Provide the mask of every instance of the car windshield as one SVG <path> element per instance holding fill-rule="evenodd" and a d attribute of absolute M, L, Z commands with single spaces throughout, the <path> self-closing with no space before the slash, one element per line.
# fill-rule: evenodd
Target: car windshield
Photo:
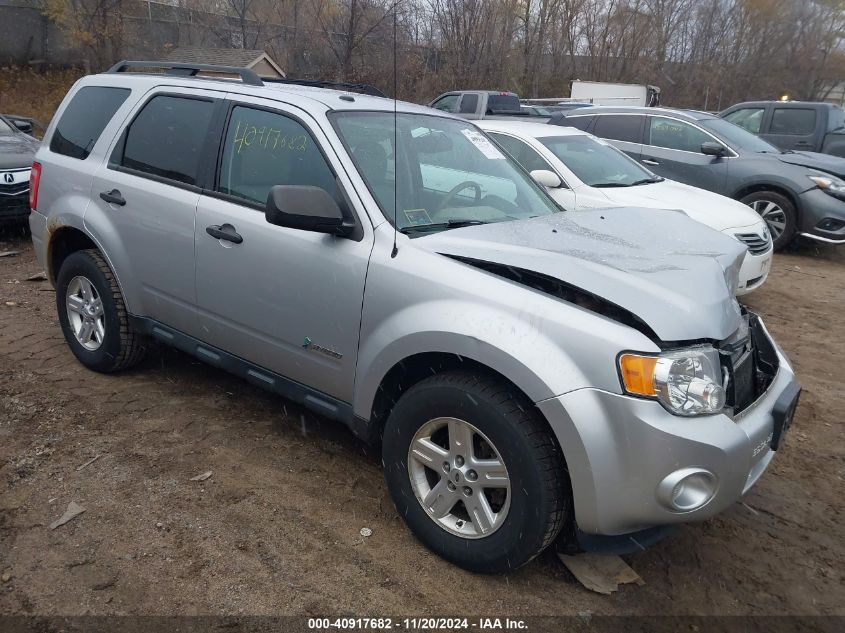
<path fill-rule="evenodd" d="M 735 148 L 757 153 L 782 153 L 780 149 L 741 127 L 721 118 L 714 118 L 712 119 L 704 119 L 697 121 L 697 124 L 719 137 L 729 145 Z"/>
<path fill-rule="evenodd" d="M 625 187 L 645 184 L 662 180 L 647 170 L 623 153 L 604 141 L 588 135 L 569 135 L 556 137 L 544 137 L 537 139 L 544 145 L 570 170 L 584 183 L 592 187 Z"/>
<path fill-rule="evenodd" d="M 0 118 L 0 135 L 12 134 L 13 132 L 12 128 L 4 119 Z"/>
<path fill-rule="evenodd" d="M 450 228 L 467 224 L 489 223 L 547 215 L 561 210 L 536 183 L 478 129 L 464 121 L 431 115 L 398 113 L 394 133 L 394 114 L 390 112 L 336 112 L 331 115 L 335 128 L 386 218 L 406 233 L 417 233 Z"/>

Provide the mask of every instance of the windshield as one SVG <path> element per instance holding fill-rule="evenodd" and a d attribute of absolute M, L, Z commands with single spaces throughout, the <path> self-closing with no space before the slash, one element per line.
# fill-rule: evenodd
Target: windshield
<path fill-rule="evenodd" d="M 13 131 L 11 127 L 4 119 L 0 118 L 0 135 L 12 134 Z"/>
<path fill-rule="evenodd" d="M 443 229 L 462 224 L 489 223 L 547 215 L 561 210 L 526 173 L 501 151 L 478 129 L 464 121 L 430 115 L 398 113 L 395 135 L 398 152 L 394 149 L 394 114 L 390 112 L 337 112 L 331 115 L 335 128 L 386 218 L 393 224 L 395 212 L 397 228 L 406 232 Z"/>
<path fill-rule="evenodd" d="M 623 153 L 604 141 L 588 135 L 570 135 L 557 137 L 544 137 L 537 139 L 544 145 L 570 170 L 584 183 L 592 187 L 622 187 L 638 185 L 661 180 Z"/>
<path fill-rule="evenodd" d="M 697 121 L 697 124 L 720 137 L 724 141 L 735 148 L 758 153 L 781 153 L 781 150 L 762 139 L 739 126 L 732 123 L 724 119 L 716 118 L 711 119 L 704 119 Z"/>

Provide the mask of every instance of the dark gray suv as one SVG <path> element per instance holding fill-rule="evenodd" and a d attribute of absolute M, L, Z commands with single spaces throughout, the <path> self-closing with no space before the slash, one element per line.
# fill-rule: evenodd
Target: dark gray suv
<path fill-rule="evenodd" d="M 845 160 L 829 156 L 830 162 L 806 164 L 800 154 L 785 152 L 730 122 L 703 112 L 657 108 L 619 107 L 592 107 L 554 114 L 551 124 L 575 127 L 606 139 L 661 176 L 728 196 L 750 205 L 767 221 L 776 249 L 784 248 L 798 235 L 829 243 L 845 243 L 845 180 L 835 175 L 845 173 Z"/>
<path fill-rule="evenodd" d="M 18 116 L 13 120 L 0 114 L 0 224 L 19 222 L 26 219 L 30 213 L 29 196 L 30 169 L 40 142 L 22 131 L 16 121 L 23 121 Z"/>

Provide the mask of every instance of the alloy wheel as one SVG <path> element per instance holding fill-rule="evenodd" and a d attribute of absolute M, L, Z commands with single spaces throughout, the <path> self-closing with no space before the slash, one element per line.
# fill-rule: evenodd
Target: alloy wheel
<path fill-rule="evenodd" d="M 787 219 L 786 214 L 780 205 L 770 200 L 761 199 L 753 201 L 748 205 L 765 220 L 771 232 L 773 241 L 778 239 L 783 233 L 786 228 Z"/>
<path fill-rule="evenodd" d="M 443 416 L 426 422 L 413 437 L 408 454 L 408 467 L 411 485 L 417 499 L 430 518 L 447 531 L 462 538 L 475 539 L 489 536 L 503 525 L 510 508 L 511 493 L 508 472 L 502 457 L 491 441 L 477 428 L 464 420 Z"/>
<path fill-rule="evenodd" d="M 103 343 L 105 336 L 105 316 L 101 297 L 89 279 L 83 276 L 75 276 L 68 285 L 66 300 L 66 306 L 69 325 L 77 341 L 88 351 L 96 351 Z"/>

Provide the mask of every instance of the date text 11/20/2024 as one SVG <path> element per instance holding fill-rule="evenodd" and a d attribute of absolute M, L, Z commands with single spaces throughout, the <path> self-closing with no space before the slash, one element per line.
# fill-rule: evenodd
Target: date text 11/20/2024
<path fill-rule="evenodd" d="M 379 618 L 348 617 L 344 618 L 308 618 L 308 628 L 316 631 L 345 630 L 369 630 L 380 631 L 396 629 L 438 631 L 474 630 L 479 631 L 512 630 L 528 630 L 528 625 L 524 620 L 516 618 L 481 617 L 475 618 L 429 618 L 421 617 L 409 618 Z"/>

